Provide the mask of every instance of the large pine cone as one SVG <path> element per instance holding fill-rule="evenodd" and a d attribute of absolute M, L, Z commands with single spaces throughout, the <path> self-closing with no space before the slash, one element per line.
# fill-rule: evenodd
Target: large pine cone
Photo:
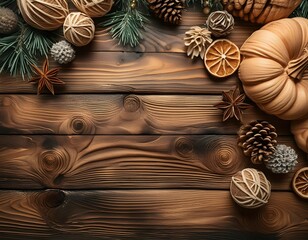
<path fill-rule="evenodd" d="M 245 20 L 245 21 L 249 21 L 253 23 L 266 23 L 283 18 L 288 17 L 296 8 L 300 4 L 302 0 L 260 0 L 256 1 L 250 0 L 222 0 L 225 9 L 229 12 L 235 17 L 239 17 Z"/>
<path fill-rule="evenodd" d="M 178 24 L 181 22 L 182 16 L 182 11 L 184 7 L 183 1 L 181 0 L 147 0 L 149 4 L 150 9 L 154 12 L 155 16 L 163 20 L 164 22 L 174 24 Z"/>
<path fill-rule="evenodd" d="M 277 139 L 277 135 L 275 127 L 269 123 L 265 121 L 254 121 L 249 124 L 242 126 L 239 132 L 239 136 L 238 145 L 242 148 L 245 155 L 251 157 L 251 161 L 255 164 L 259 164 L 264 161 L 266 162 L 271 154 L 275 151 L 275 148 L 277 144 L 276 137 Z"/>

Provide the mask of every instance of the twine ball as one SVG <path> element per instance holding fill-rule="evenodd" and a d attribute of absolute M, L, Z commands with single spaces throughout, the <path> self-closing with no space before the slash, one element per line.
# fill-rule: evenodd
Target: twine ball
<path fill-rule="evenodd" d="M 69 12 L 68 5 L 66 0 L 17 0 L 18 6 L 21 13 L 25 21 L 31 26 L 38 29 L 51 31 L 61 27 L 65 19 Z"/>
<path fill-rule="evenodd" d="M 9 34 L 13 32 L 17 29 L 18 25 L 18 17 L 11 9 L 3 7 L 0 7 L 0 34 Z"/>
<path fill-rule="evenodd" d="M 64 36 L 67 41 L 76 46 L 84 46 L 90 43 L 94 37 L 95 31 L 95 26 L 93 20 L 85 14 L 80 12 L 71 12 L 66 18 L 63 27 Z"/>
<path fill-rule="evenodd" d="M 271 189 L 271 185 L 269 181 L 268 181 L 263 173 L 255 169 L 251 168 L 246 168 L 241 171 L 237 172 L 232 178 L 230 188 L 230 192 L 233 199 L 236 203 L 242 207 L 251 209 L 260 207 L 268 202 L 270 197 Z"/>
<path fill-rule="evenodd" d="M 111 9 L 113 4 L 113 0 L 72 0 L 72 2 L 76 7 L 78 10 L 86 14 L 90 17 L 101 17 L 107 14 Z"/>

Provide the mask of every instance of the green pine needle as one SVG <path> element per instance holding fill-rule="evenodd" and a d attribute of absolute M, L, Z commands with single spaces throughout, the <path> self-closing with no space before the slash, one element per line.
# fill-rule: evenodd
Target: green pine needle
<path fill-rule="evenodd" d="M 1 0 L 0 3 L 0 7 L 7 7 L 13 4 L 16 4 L 16 0 Z"/>
<path fill-rule="evenodd" d="M 53 42 L 52 37 L 48 34 L 43 33 L 38 30 L 34 29 L 26 24 L 20 23 L 20 27 L 18 31 L 8 36 L 0 36 L 0 73 L 7 72 L 14 76 L 20 75 L 23 79 L 31 77 L 32 73 L 32 65 L 37 65 L 37 58 L 48 55 L 50 47 L 51 47 Z"/>
<path fill-rule="evenodd" d="M 142 32 L 145 24 L 148 20 L 146 16 L 142 13 L 135 9 L 130 9 L 126 11 L 117 11 L 112 13 L 107 16 L 107 20 L 101 24 L 106 27 L 111 27 L 110 33 L 111 32 L 113 38 L 118 39 L 120 44 L 124 46 L 129 45 L 132 47 L 136 47 L 143 38 Z"/>
<path fill-rule="evenodd" d="M 291 16 L 294 17 L 301 17 L 308 18 L 308 0 L 303 0 L 301 3 L 295 10 L 292 14 Z"/>

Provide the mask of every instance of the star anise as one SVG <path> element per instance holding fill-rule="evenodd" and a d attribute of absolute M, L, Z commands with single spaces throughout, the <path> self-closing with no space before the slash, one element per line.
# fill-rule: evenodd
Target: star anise
<path fill-rule="evenodd" d="M 238 87 L 237 86 L 234 90 L 224 91 L 222 93 L 223 99 L 222 97 L 222 102 L 219 103 L 215 105 L 215 107 L 224 111 L 223 118 L 223 122 L 234 117 L 238 120 L 242 122 L 242 116 L 243 110 L 247 109 L 251 107 L 252 106 L 244 102 L 244 101 L 246 97 L 244 93 L 240 95 L 240 91 Z"/>
<path fill-rule="evenodd" d="M 37 76 L 33 77 L 29 82 L 34 82 L 38 84 L 37 90 L 37 94 L 40 94 L 45 86 L 47 88 L 54 96 L 54 86 L 52 85 L 60 85 L 65 84 L 64 82 L 57 77 L 58 71 L 59 73 L 59 68 L 56 68 L 49 70 L 49 63 L 48 58 L 46 58 L 43 64 L 43 66 L 42 70 L 37 67 L 38 66 L 32 65 L 34 71 Z"/>

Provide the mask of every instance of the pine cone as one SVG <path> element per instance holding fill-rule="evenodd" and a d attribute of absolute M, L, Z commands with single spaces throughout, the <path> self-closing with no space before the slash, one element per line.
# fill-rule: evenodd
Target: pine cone
<path fill-rule="evenodd" d="M 213 40 L 211 38 L 211 33 L 207 28 L 203 28 L 196 26 L 194 26 L 190 28 L 190 30 L 185 33 L 184 44 L 188 47 L 187 50 L 187 56 L 191 56 L 192 59 L 199 56 L 203 59 L 204 57 L 206 48 L 211 44 Z"/>
<path fill-rule="evenodd" d="M 75 57 L 75 51 L 71 45 L 71 44 L 64 40 L 54 44 L 53 45 L 50 51 L 51 51 L 51 55 L 54 60 L 60 64 L 66 64 L 72 61 Z"/>
<path fill-rule="evenodd" d="M 18 18 L 17 16 L 11 9 L 3 7 L 0 7 L 0 34 L 9 34 L 13 32 L 17 29 L 18 25 Z"/>
<path fill-rule="evenodd" d="M 179 24 L 181 21 L 182 15 L 182 11 L 184 7 L 183 1 L 181 0 L 147 0 L 150 8 L 158 18 L 162 19 L 164 22 L 174 24 Z"/>
<path fill-rule="evenodd" d="M 274 173 L 287 173 L 293 170 L 297 163 L 297 159 L 298 157 L 294 149 L 288 146 L 282 144 L 278 144 L 280 145 L 277 145 L 276 149 L 273 154 L 270 155 L 268 161 L 265 162 L 266 167 L 272 171 Z"/>
<path fill-rule="evenodd" d="M 235 17 L 240 17 L 240 18 L 253 23 L 257 23 L 262 24 L 266 23 L 283 18 L 287 17 L 295 10 L 302 0 L 254 0 L 256 1 L 248 0 L 222 0 L 222 3 L 225 9 Z"/>
<path fill-rule="evenodd" d="M 212 33 L 215 37 L 220 37 L 228 35 L 233 29 L 234 27 L 234 19 L 232 15 L 225 11 L 215 11 L 217 12 L 212 12 L 209 16 L 206 23 L 208 28 Z"/>
<path fill-rule="evenodd" d="M 269 123 L 265 121 L 260 121 L 256 120 L 258 121 L 253 121 L 249 124 L 241 127 L 239 132 L 239 136 L 238 145 L 242 148 L 245 155 L 250 157 L 252 162 L 255 164 L 259 164 L 263 162 L 263 161 L 267 161 L 269 157 L 275 150 L 277 143 L 276 139 L 277 135 L 275 127 Z"/>

